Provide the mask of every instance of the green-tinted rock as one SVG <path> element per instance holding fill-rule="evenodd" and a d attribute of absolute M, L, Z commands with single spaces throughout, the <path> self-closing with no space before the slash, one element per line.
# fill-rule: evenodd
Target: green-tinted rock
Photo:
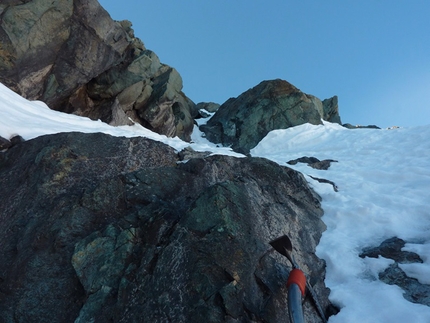
<path fill-rule="evenodd" d="M 324 307 L 329 306 L 328 291 L 324 285 L 324 262 L 316 257 L 315 248 L 325 227 L 320 218 L 322 213 L 317 195 L 309 188 L 303 176 L 295 171 L 264 159 L 217 156 L 190 159 L 185 163 L 178 163 L 177 153 L 166 145 L 143 138 L 118 138 L 102 134 L 62 133 L 19 143 L 0 154 L 0 194 L 7 203 L 0 203 L 0 321 L 5 322 L 165 322 L 260 322 L 277 323 L 288 317 L 286 281 L 291 268 L 286 258 L 272 251 L 268 242 L 287 233 L 294 243 L 296 261 L 318 282 L 314 286 Z M 318 315 L 310 302 L 304 302 L 306 322 L 320 322 Z"/>
<path fill-rule="evenodd" d="M 177 71 L 160 62 L 156 54 L 146 49 L 142 41 L 134 36 L 131 21 L 113 21 L 109 15 L 96 0 L 35 0 L 33 1 L 8 1 L 6 6 L 1 5 L 0 34 L 0 82 L 27 98 L 45 101 L 50 108 L 68 113 L 72 113 L 108 123 L 116 126 L 133 123 L 140 123 L 154 131 L 172 137 L 177 136 L 189 142 L 193 126 L 194 104 L 182 91 L 182 80 Z M 158 105 L 170 102 L 166 109 L 158 109 Z"/>
<path fill-rule="evenodd" d="M 271 130 L 278 129 L 283 129 L 306 123 L 319 124 L 324 117 L 324 109 L 323 104 L 319 99 L 314 96 L 305 94 L 295 87 L 287 82 L 279 80 L 265 81 L 255 87 L 245 92 L 236 98 L 232 98 L 222 104 L 212 118 L 204 125 L 200 127 L 210 141 L 232 147 L 235 151 L 247 153 L 261 141 Z M 335 110 L 334 107 L 331 119 L 334 120 Z"/>

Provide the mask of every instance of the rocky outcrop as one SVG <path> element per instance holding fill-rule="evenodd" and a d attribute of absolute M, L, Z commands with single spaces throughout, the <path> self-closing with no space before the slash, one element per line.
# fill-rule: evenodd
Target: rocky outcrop
<path fill-rule="evenodd" d="M 383 258 L 391 259 L 399 263 L 423 263 L 422 259 L 415 253 L 406 251 L 402 251 L 402 249 L 405 245 L 405 241 L 396 237 L 393 237 L 382 242 L 378 247 L 366 248 L 363 251 L 360 255 L 361 258 L 367 257 L 376 258 L 380 256 L 385 257 Z"/>
<path fill-rule="evenodd" d="M 340 119 L 338 103 L 338 97 L 336 96 L 331 97 L 333 98 L 326 99 L 322 101 L 323 109 L 323 115 L 322 119 L 323 119 L 332 123 L 336 123 L 341 124 L 341 119 Z"/>
<path fill-rule="evenodd" d="M 323 283 L 325 269 L 324 262 L 315 256 L 315 248 L 325 227 L 320 218 L 322 214 L 318 197 L 309 187 L 300 173 L 261 158 L 236 158 L 225 156 L 198 158 L 185 154 L 182 163 L 173 149 L 161 143 L 142 138 L 117 138 L 102 134 L 65 133 L 41 137 L 17 144 L 0 154 L 0 193 L 3 202 L 0 209 L 0 322 L 143 322 L 254 322 L 283 322 L 288 316 L 285 282 L 291 268 L 287 259 L 271 249 L 268 242 L 284 234 L 289 234 L 294 246 L 294 255 L 301 268 L 309 275 L 323 307 L 329 308 L 328 292 Z M 321 322 L 311 302 L 307 299 L 304 303 L 306 322 Z"/>
<path fill-rule="evenodd" d="M 379 279 L 384 282 L 391 285 L 396 285 L 402 288 L 404 292 L 403 294 L 404 298 L 411 302 L 430 306 L 430 285 L 420 283 L 417 279 L 408 277 L 404 271 L 400 268 L 399 264 L 422 263 L 423 261 L 418 254 L 411 252 L 402 250 L 406 242 L 400 238 L 394 237 L 382 242 L 379 247 L 366 248 L 359 256 L 363 258 L 366 257 L 377 258 L 380 256 L 395 261 L 389 267 L 379 274 Z"/>
<path fill-rule="evenodd" d="M 303 156 L 305 157 L 296 158 L 298 159 L 288 161 L 287 164 L 291 165 L 295 165 L 298 163 L 305 163 L 309 166 L 315 169 L 323 170 L 327 170 L 331 165 L 332 162 L 338 162 L 338 161 L 330 159 L 322 160 L 322 161 L 315 157 L 311 157 Z"/>
<path fill-rule="evenodd" d="M 337 103 L 337 97 L 322 102 L 314 96 L 306 94 L 287 82 L 278 79 L 270 81 L 264 81 L 255 87 L 245 92 L 236 98 L 231 98 L 222 105 L 206 125 L 202 125 L 200 129 L 206 134 L 207 139 L 215 143 L 221 143 L 226 146 L 231 146 L 236 152 L 247 153 L 261 141 L 271 130 L 282 129 L 306 123 L 321 124 L 321 119 L 336 122 L 340 122 Z"/>
<path fill-rule="evenodd" d="M 381 128 L 375 125 L 369 125 L 365 126 L 359 125 L 353 125 L 349 123 L 345 123 L 347 124 L 343 124 L 342 126 L 349 129 L 381 129 Z"/>
<path fill-rule="evenodd" d="M 146 49 L 143 43 L 135 37 L 129 21 L 115 22 L 96 0 L 70 0 L 54 1 L 40 0 L 26 1 L 12 0 L 0 5 L 0 81 L 7 86 L 28 99 L 37 99 L 45 102 L 53 109 L 101 120 L 116 125 L 138 122 L 154 131 L 171 137 L 176 136 L 189 141 L 193 126 L 192 116 L 197 114 L 194 103 L 182 93 L 182 79 L 176 70 L 161 63 L 155 53 Z"/>

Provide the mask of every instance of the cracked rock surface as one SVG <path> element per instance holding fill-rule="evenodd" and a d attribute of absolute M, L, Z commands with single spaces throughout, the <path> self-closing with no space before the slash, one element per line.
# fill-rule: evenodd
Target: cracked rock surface
<path fill-rule="evenodd" d="M 173 149 L 161 143 L 142 138 L 119 138 L 100 134 L 64 133 L 41 137 L 17 144 L 0 154 L 0 191 L 3 201 L 0 208 L 0 322 L 285 322 L 288 318 L 286 281 L 291 267 L 287 259 L 271 249 L 269 241 L 287 233 L 292 241 L 296 260 L 305 273 L 315 282 L 315 289 L 323 308 L 329 308 L 328 291 L 324 284 L 325 263 L 315 256 L 315 248 L 325 227 L 320 218 L 322 214 L 319 198 L 309 187 L 300 173 L 261 158 L 239 158 L 216 156 L 191 158 L 184 164 Z M 311 300 L 303 302 L 306 322 L 321 322 Z"/>

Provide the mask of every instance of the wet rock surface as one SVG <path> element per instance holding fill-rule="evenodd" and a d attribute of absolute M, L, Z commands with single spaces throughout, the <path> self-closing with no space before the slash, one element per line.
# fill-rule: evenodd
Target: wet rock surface
<path fill-rule="evenodd" d="M 325 227 L 320 218 L 323 212 L 317 195 L 311 190 L 300 173 L 261 158 L 236 158 L 225 156 L 210 156 L 194 158 L 179 163 L 178 153 L 161 143 L 142 138 L 118 138 L 100 134 L 66 133 L 41 137 L 18 144 L 0 153 L 0 193 L 4 202 L 0 206 L 0 321 L 5 322 L 168 322 L 282 322 L 288 318 L 286 281 L 291 267 L 287 259 L 271 249 L 269 241 L 287 233 L 293 242 L 296 261 L 315 284 L 314 288 L 324 309 L 331 308 L 328 299 L 329 290 L 324 286 L 325 264 L 315 256 L 315 248 Z M 304 307 L 307 322 L 321 322 L 311 301 L 305 300 Z"/>

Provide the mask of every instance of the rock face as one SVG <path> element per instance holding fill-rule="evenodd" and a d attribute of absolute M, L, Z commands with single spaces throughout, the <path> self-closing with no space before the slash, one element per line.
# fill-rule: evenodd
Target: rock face
<path fill-rule="evenodd" d="M 288 315 L 285 283 L 291 268 L 286 258 L 273 251 L 268 242 L 287 233 L 293 242 L 296 261 L 316 283 L 314 287 L 324 308 L 329 308 L 328 291 L 324 285 L 325 264 L 315 256 L 315 248 L 325 227 L 320 218 L 322 214 L 318 197 L 310 190 L 302 174 L 264 159 L 215 156 L 178 162 L 178 153 L 163 144 L 142 138 L 117 138 L 101 134 L 64 133 L 42 137 L 16 144 L 0 155 L 0 193 L 3 202 L 0 209 L 0 322 L 286 322 Z M 304 303 L 306 322 L 321 322 L 311 302 L 307 299 Z"/>
<path fill-rule="evenodd" d="M 321 119 L 333 122 L 340 122 L 336 97 L 321 102 L 318 98 L 304 93 L 286 81 L 278 80 L 264 81 L 255 87 L 245 92 L 236 98 L 231 98 L 222 105 L 206 125 L 200 127 L 210 141 L 232 147 L 235 151 L 247 153 L 273 129 L 282 129 L 306 123 L 321 124 Z"/>
<path fill-rule="evenodd" d="M 156 132 L 170 136 L 176 136 L 189 141 L 193 126 L 192 115 L 196 115 L 193 102 L 185 96 L 182 91 L 182 79 L 176 70 L 161 63 L 155 53 L 146 49 L 143 43 L 135 37 L 129 21 L 115 22 L 96 0 L 36 0 L 30 1 L 10 0 L 0 4 L 0 82 L 12 89 L 26 98 L 42 100 L 50 107 L 57 110 L 98 119 L 116 125 L 138 122 Z"/>

